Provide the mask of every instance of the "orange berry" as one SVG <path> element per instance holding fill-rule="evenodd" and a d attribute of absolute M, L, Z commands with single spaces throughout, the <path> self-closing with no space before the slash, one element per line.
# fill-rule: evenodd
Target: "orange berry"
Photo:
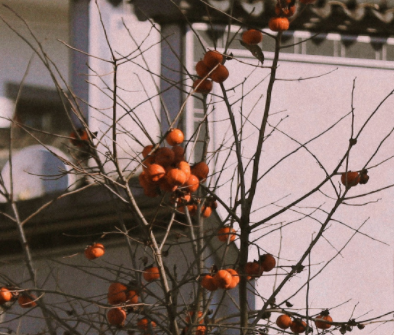
<path fill-rule="evenodd" d="M 207 218 L 211 216 L 212 212 L 212 208 L 207 206 L 205 206 L 201 209 L 201 213 L 204 218 Z"/>
<path fill-rule="evenodd" d="M 89 246 L 85 249 L 84 254 L 87 259 L 91 260 L 95 259 L 104 255 L 105 251 L 104 245 L 100 243 L 94 243 L 94 244 Z"/>
<path fill-rule="evenodd" d="M 161 165 L 157 164 L 151 164 L 153 165 L 149 165 L 146 171 L 147 175 L 149 180 L 154 182 L 157 181 L 165 176 L 166 171 L 165 170 Z"/>
<path fill-rule="evenodd" d="M 145 146 L 142 152 L 143 158 L 146 158 L 152 150 L 153 149 L 153 145 L 147 145 L 149 146 Z"/>
<path fill-rule="evenodd" d="M 119 326 L 123 326 L 126 319 L 126 313 L 122 308 L 118 307 L 117 308 L 113 308 L 108 311 L 107 314 L 107 319 L 109 324 L 112 325 Z"/>
<path fill-rule="evenodd" d="M 184 140 L 184 136 L 183 132 L 179 129 L 173 129 L 167 134 L 166 139 L 167 143 L 172 146 L 181 144 Z"/>
<path fill-rule="evenodd" d="M 144 272 L 143 273 L 143 277 L 146 281 L 151 282 L 160 278 L 160 273 L 158 268 L 153 266 L 151 267 L 145 268 Z"/>
<path fill-rule="evenodd" d="M 195 89 L 195 92 L 203 94 L 207 94 L 211 91 L 213 86 L 212 81 L 207 79 L 203 80 L 202 79 L 198 79 L 193 82 L 193 89 Z"/>
<path fill-rule="evenodd" d="M 333 320 L 331 316 L 329 315 L 320 315 L 316 317 L 315 324 L 317 328 L 322 329 L 329 329 L 332 325 L 328 323 L 327 323 L 324 321 L 333 322 Z"/>
<path fill-rule="evenodd" d="M 278 317 L 276 321 L 277 326 L 282 329 L 286 329 L 290 327 L 292 323 L 290 316 L 284 314 L 279 316 Z"/>
<path fill-rule="evenodd" d="M 285 17 L 274 17 L 276 18 L 271 18 L 268 25 L 271 30 L 274 31 L 278 32 L 288 30 L 289 28 L 289 20 Z"/>
<path fill-rule="evenodd" d="M 211 69 L 217 65 L 217 64 L 222 63 L 223 59 L 223 55 L 217 51 L 216 50 L 212 50 L 205 53 L 203 60 L 203 61 L 207 67 Z"/>
<path fill-rule="evenodd" d="M 201 286 L 206 289 L 210 291 L 214 291 L 218 289 L 218 287 L 216 284 L 216 283 L 211 275 L 205 275 L 201 280 Z"/>
<path fill-rule="evenodd" d="M 13 296 L 11 292 L 7 288 L 3 287 L 1 287 L 0 290 L 0 305 L 5 303 L 11 301 L 11 300 Z"/>
<path fill-rule="evenodd" d="M 179 163 L 179 162 L 184 160 L 184 148 L 180 146 L 176 145 L 177 146 L 173 146 L 172 149 L 175 155 L 174 163 Z"/>
<path fill-rule="evenodd" d="M 34 307 L 37 305 L 35 301 L 33 300 L 37 298 L 34 295 L 30 294 L 28 295 L 23 293 L 19 295 L 18 301 L 19 305 L 23 308 L 29 308 Z"/>
<path fill-rule="evenodd" d="M 127 297 L 126 293 L 127 289 L 127 287 L 121 283 L 115 282 L 116 283 L 111 283 L 108 289 L 107 297 L 109 305 L 114 305 L 126 302 Z"/>
<path fill-rule="evenodd" d="M 175 159 L 175 155 L 174 151 L 169 148 L 165 147 L 161 147 L 163 148 L 159 148 L 156 152 L 155 159 L 155 163 L 165 167 L 172 165 Z"/>
<path fill-rule="evenodd" d="M 166 177 L 169 184 L 174 187 L 175 186 L 182 186 L 187 180 L 185 173 L 181 170 L 176 168 L 173 168 L 167 171 Z"/>
<path fill-rule="evenodd" d="M 238 284 L 240 280 L 240 279 L 239 275 L 237 271 L 233 269 L 226 269 L 232 276 L 232 282 L 228 287 L 227 289 L 231 289 L 235 288 Z"/>
<path fill-rule="evenodd" d="M 218 234 L 218 239 L 222 242 L 227 242 L 229 235 L 230 237 L 229 241 L 232 242 L 234 241 L 236 237 L 236 230 L 228 226 L 226 226 L 219 229 Z"/>
<path fill-rule="evenodd" d="M 272 270 L 275 266 L 276 265 L 276 261 L 274 257 L 270 254 L 265 254 L 261 256 L 260 255 L 259 263 L 260 261 L 260 265 L 263 270 L 263 271 L 268 272 Z"/>
<path fill-rule="evenodd" d="M 263 37 L 262 33 L 260 31 L 253 29 L 249 29 L 242 34 L 242 41 L 247 44 L 255 45 L 260 43 L 262 41 Z"/>
<path fill-rule="evenodd" d="M 200 163 L 196 163 L 191 169 L 192 174 L 193 174 L 198 178 L 201 180 L 203 180 L 207 178 L 209 172 L 209 168 L 207 164 L 204 162 L 198 162 Z"/>
<path fill-rule="evenodd" d="M 178 163 L 178 167 L 181 171 L 185 173 L 186 179 L 186 180 L 189 179 L 191 173 L 191 169 L 189 163 L 186 162 L 186 161 L 182 161 Z"/>
<path fill-rule="evenodd" d="M 229 76 L 229 72 L 226 66 L 220 64 L 211 74 L 210 77 L 214 82 L 221 83 L 225 81 Z"/>
<path fill-rule="evenodd" d="M 197 75 L 202 78 L 206 77 L 210 71 L 211 69 L 203 62 L 205 61 L 199 60 L 201 61 L 197 62 L 196 67 L 195 67 Z"/>
<path fill-rule="evenodd" d="M 227 289 L 232 284 L 233 278 L 232 274 L 226 270 L 219 270 L 215 275 L 213 278 L 214 281 L 217 287 L 224 289 Z"/>
<path fill-rule="evenodd" d="M 190 175 L 188 179 L 185 183 L 186 188 L 190 193 L 197 191 L 197 190 L 199 187 L 199 180 L 195 175 L 191 174 Z"/>
<path fill-rule="evenodd" d="M 343 173 L 341 176 L 341 183 L 349 188 L 358 184 L 360 180 L 360 175 L 358 172 L 354 172 L 350 171 L 346 173 Z"/>

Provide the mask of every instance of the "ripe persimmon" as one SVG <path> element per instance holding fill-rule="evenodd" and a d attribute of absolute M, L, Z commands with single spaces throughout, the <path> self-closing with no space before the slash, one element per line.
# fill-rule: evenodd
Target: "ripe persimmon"
<path fill-rule="evenodd" d="M 146 158 L 153 149 L 154 146 L 152 145 L 147 145 L 149 146 L 145 146 L 142 152 L 143 159 L 144 158 Z"/>
<path fill-rule="evenodd" d="M 285 314 L 279 315 L 276 321 L 277 326 L 282 329 L 286 329 L 290 327 L 292 323 L 291 317 Z"/>
<path fill-rule="evenodd" d="M 218 289 L 218 287 L 216 283 L 211 275 L 205 275 L 201 280 L 201 286 L 206 289 L 210 291 L 214 291 Z"/>
<path fill-rule="evenodd" d="M 211 73 L 210 77 L 214 82 L 219 83 L 223 83 L 229 76 L 229 72 L 226 66 L 219 64 L 217 68 Z"/>
<path fill-rule="evenodd" d="M 317 328 L 322 329 L 329 329 L 332 325 L 328 323 L 327 323 L 324 321 L 333 322 L 333 320 L 331 316 L 329 315 L 320 315 L 316 317 L 315 324 Z"/>
<path fill-rule="evenodd" d="M 191 173 L 191 169 L 189 163 L 186 162 L 186 161 L 182 161 L 178 163 L 177 167 L 183 172 L 184 172 L 185 176 L 186 176 L 186 180 L 189 179 Z"/>
<path fill-rule="evenodd" d="M 197 75 L 202 78 L 206 77 L 210 71 L 211 69 L 205 64 L 203 60 L 199 60 L 201 61 L 197 62 L 196 67 L 195 67 Z"/>
<path fill-rule="evenodd" d="M 245 272 L 248 276 L 247 277 L 248 280 L 252 278 L 260 277 L 262 275 L 263 271 L 263 270 L 260 265 L 259 262 L 255 261 L 251 262 L 247 262 L 245 266 Z"/>
<path fill-rule="evenodd" d="M 216 273 L 213 277 L 213 279 L 215 283 L 218 288 L 227 289 L 232 283 L 233 277 L 231 273 L 226 270 L 220 270 L 216 272 Z"/>
<path fill-rule="evenodd" d="M 291 324 L 290 327 L 291 331 L 294 333 L 301 333 L 305 332 L 306 328 L 306 323 L 300 319 L 294 319 Z"/>
<path fill-rule="evenodd" d="M 184 136 L 183 132 L 179 129 L 176 128 L 171 130 L 170 131 L 167 135 L 166 138 L 167 143 L 172 146 L 181 144 L 184 140 Z"/>
<path fill-rule="evenodd" d="M 217 234 L 218 238 L 221 242 L 227 242 L 229 238 L 229 242 L 233 242 L 234 241 L 236 237 L 236 230 L 228 226 L 226 226 L 219 229 Z"/>
<path fill-rule="evenodd" d="M 129 304 L 137 304 L 139 299 L 138 293 L 134 290 L 128 290 L 126 293 L 126 303 Z"/>
<path fill-rule="evenodd" d="M 201 209 L 201 215 L 205 218 L 207 218 L 211 216 L 212 212 L 212 208 L 208 206 L 203 206 Z"/>
<path fill-rule="evenodd" d="M 109 304 L 114 305 L 126 302 L 127 298 L 127 286 L 124 285 L 118 282 L 113 282 L 115 283 L 111 283 L 108 289 L 107 299 Z"/>
<path fill-rule="evenodd" d="M 162 167 L 166 167 L 172 165 L 174 161 L 175 157 L 175 154 L 173 150 L 169 148 L 165 147 L 161 147 L 163 148 L 159 148 L 156 152 L 155 159 L 155 163 L 161 165 Z"/>
<path fill-rule="evenodd" d="M 259 262 L 261 267 L 263 271 L 268 272 L 272 270 L 275 266 L 276 265 L 276 261 L 274 257 L 270 254 L 265 254 L 261 256 L 260 257 Z"/>
<path fill-rule="evenodd" d="M 240 279 L 240 277 L 237 271 L 229 268 L 230 269 L 226 269 L 232 276 L 232 280 L 231 284 L 227 287 L 228 290 L 231 289 L 235 288 L 239 283 Z"/>
<path fill-rule="evenodd" d="M 29 308 L 34 307 L 37 305 L 35 301 L 36 297 L 30 293 L 28 294 L 23 293 L 19 295 L 18 300 L 18 304 L 23 308 Z"/>
<path fill-rule="evenodd" d="M 146 318 L 142 318 L 137 322 L 137 326 L 140 330 L 147 331 L 149 330 L 149 325 L 153 328 L 154 328 L 156 327 L 156 323 L 153 321 L 151 321 Z"/>
<path fill-rule="evenodd" d="M 154 266 L 149 267 L 145 268 L 143 273 L 143 277 L 146 281 L 151 282 L 159 279 L 160 277 L 160 273 L 158 268 Z"/>
<path fill-rule="evenodd" d="M 161 190 L 165 192 L 172 192 L 176 190 L 177 188 L 177 186 L 174 187 L 172 184 L 170 184 L 167 178 L 161 178 L 158 183 L 160 190 Z"/>
<path fill-rule="evenodd" d="M 288 30 L 289 28 L 289 20 L 285 17 L 275 17 L 270 19 L 268 25 L 271 30 L 274 31 L 278 32 Z"/>
<path fill-rule="evenodd" d="M 87 259 L 91 260 L 95 259 L 104 255 L 105 251 L 104 245 L 100 243 L 95 243 L 89 246 L 84 250 L 84 254 Z"/>
<path fill-rule="evenodd" d="M 195 175 L 200 181 L 206 179 L 208 175 L 209 171 L 209 169 L 208 165 L 204 162 L 200 162 L 191 167 L 191 173 Z"/>
<path fill-rule="evenodd" d="M 108 322 L 110 325 L 119 326 L 123 326 L 126 319 L 126 313 L 122 308 L 118 307 L 116 308 L 111 308 L 107 313 L 107 318 Z"/>
<path fill-rule="evenodd" d="M 207 94 L 210 93 L 213 87 L 212 81 L 208 79 L 202 80 L 204 79 L 198 79 L 193 82 L 193 89 L 195 89 L 195 92 L 203 94 Z"/>
<path fill-rule="evenodd" d="M 173 146 L 172 149 L 175 155 L 174 163 L 179 163 L 179 162 L 184 160 L 184 148 L 180 146 L 176 145 L 177 146 Z"/>
<path fill-rule="evenodd" d="M 149 165 L 146 171 L 148 180 L 152 181 L 150 182 L 155 182 L 164 177 L 166 173 L 165 169 L 161 165 L 157 164 L 151 164 L 153 165 Z"/>
<path fill-rule="evenodd" d="M 249 29 L 242 34 L 242 41 L 247 44 L 254 45 L 258 44 L 262 41 L 263 37 L 263 35 L 260 31 L 253 29 Z"/>
<path fill-rule="evenodd" d="M 343 185 L 347 186 L 349 188 L 358 184 L 360 180 L 360 174 L 357 172 L 348 171 L 347 173 L 342 173 L 341 177 L 341 181 Z"/>
<path fill-rule="evenodd" d="M 8 289 L 5 287 L 1 287 L 0 290 L 0 305 L 1 305 L 12 300 L 13 296 L 12 292 Z"/>
<path fill-rule="evenodd" d="M 217 65 L 218 64 L 222 63 L 223 59 L 223 55 L 222 54 L 215 50 L 209 50 L 211 51 L 207 51 L 204 56 L 203 61 L 207 67 L 211 69 Z"/>
<path fill-rule="evenodd" d="M 185 183 L 184 185 L 188 191 L 192 193 L 198 190 L 199 186 L 199 180 L 195 175 L 191 174 L 190 175 L 188 179 Z"/>
<path fill-rule="evenodd" d="M 170 185 L 174 188 L 176 189 L 178 187 L 184 185 L 187 180 L 185 173 L 181 170 L 176 168 L 172 168 L 168 170 L 166 174 L 166 178 L 169 184 Z"/>

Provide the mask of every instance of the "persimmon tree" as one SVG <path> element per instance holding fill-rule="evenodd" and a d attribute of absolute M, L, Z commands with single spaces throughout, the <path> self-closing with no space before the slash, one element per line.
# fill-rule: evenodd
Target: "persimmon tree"
<path fill-rule="evenodd" d="M 183 64 L 186 85 L 171 83 L 183 90 L 184 102 L 174 118 L 167 113 L 168 130 L 159 134 L 150 133 L 148 124 L 141 121 L 137 106 L 128 105 L 121 93 L 128 88 L 118 86 L 118 78 L 124 65 L 136 62 L 147 71 L 147 76 L 161 76 L 151 72 L 145 58 L 152 49 L 137 44 L 130 32 L 130 45 L 135 45 L 128 55 L 115 50 L 108 38 L 102 42 L 109 49 L 110 59 L 89 56 L 111 65 L 112 73 L 98 73 L 93 67 L 90 71 L 102 81 L 102 86 L 91 85 L 111 102 L 110 117 L 101 122 L 105 131 L 90 128 L 80 109 L 82 103 L 72 91 L 24 19 L 14 12 L 33 38 L 34 44 L 9 23 L 9 27 L 30 46 L 49 71 L 58 90 L 71 108 L 70 122 L 74 130 L 66 140 L 71 159 L 63 159 L 79 182 L 76 188 L 63 193 L 22 219 L 11 188 L 1 179 L 1 192 L 12 211 L 0 213 L 17 229 L 24 254 L 24 263 L 19 265 L 27 270 L 27 280 L 22 280 L 3 267 L 1 274 L 0 302 L 5 316 L 1 326 L 4 331 L 18 331 L 12 327 L 25 318 L 39 320 L 36 333 L 66 334 L 134 332 L 145 334 L 212 334 L 341 333 L 367 327 L 372 323 L 394 321 L 381 314 L 355 318 L 350 307 L 347 315 L 334 314 L 339 305 L 315 307 L 308 297 L 319 288 L 312 287 L 313 282 L 360 232 L 361 227 L 341 220 L 337 215 L 344 206 L 354 205 L 352 211 L 357 212 L 359 205 L 367 206 L 371 196 L 394 186 L 388 182 L 362 190 L 369 179 L 368 170 L 389 169 L 390 156 L 381 157 L 380 153 L 391 139 L 393 125 L 374 142 L 365 159 L 354 166 L 352 153 L 357 150 L 357 144 L 394 92 L 388 90 L 368 116 L 359 121 L 353 102 L 356 80 L 349 95 L 351 102 L 338 118 L 327 123 L 301 141 L 289 130 L 295 123 L 286 126 L 286 117 L 272 107 L 276 95 L 287 94 L 275 89 L 280 82 L 313 80 L 330 74 L 313 74 L 308 78 L 279 78 L 282 32 L 292 27 L 289 21 L 297 5 L 300 10 L 314 1 L 279 1 L 268 30 L 242 26 L 235 18 L 228 16 L 230 25 L 240 28 L 236 36 L 226 35 L 224 51 L 202 49 L 202 57 L 192 72 Z M 104 231 L 98 236 L 90 236 L 91 244 L 76 255 L 61 259 L 54 257 L 45 261 L 46 269 L 35 265 L 44 261 L 33 256 L 26 238 L 25 226 L 37 215 L 44 212 L 58 199 L 81 193 L 99 186 L 113 203 L 118 218 L 111 231 Z M 315 264 L 311 259 L 328 230 L 335 230 L 338 226 L 351 230 L 352 235 L 322 263 Z M 334 163 L 327 165 L 313 147 L 314 143 L 325 139 L 330 131 L 339 127 L 345 144 Z M 195 98 L 203 107 L 203 118 L 191 135 L 182 131 L 186 103 Z M 282 235 L 298 224 L 309 243 L 282 244 Z M 228 85 L 234 63 L 243 65 L 252 72 L 233 86 Z M 275 46 L 272 59 L 265 60 L 261 39 L 273 39 Z M 246 60 L 233 56 L 232 49 L 236 42 L 251 53 Z M 290 177 L 308 185 L 308 190 L 285 190 Z M 111 252 L 105 241 L 114 236 L 117 245 L 124 243 L 121 255 Z M 211 142 L 213 124 L 217 129 L 225 129 L 222 141 Z M 37 130 L 13 120 L 13 127 L 20 127 L 34 138 Z M 307 159 L 319 173 L 313 178 L 303 171 Z M 121 205 L 132 215 L 132 225 L 122 218 Z M 148 97 L 142 104 L 148 106 L 154 98 L 160 98 L 163 92 L 157 87 L 157 95 Z M 89 281 L 89 287 L 82 293 L 72 286 L 83 286 L 82 278 Z M 259 100 L 249 103 L 249 95 L 260 89 Z M 61 268 L 69 277 L 57 276 L 49 269 Z M 278 148 L 284 137 L 290 148 L 285 152 Z M 251 301 L 261 301 L 261 307 L 257 310 L 250 307 Z M 139 151 L 127 150 L 127 142 L 139 146 Z M 292 159 L 301 154 L 302 165 L 296 165 Z M 272 290 L 263 290 L 259 283 L 270 283 Z M 91 105 L 98 115 L 103 113 L 102 107 Z M 198 142 L 203 144 L 197 158 L 195 152 Z M 125 127 L 122 119 L 129 119 L 132 127 Z M 156 121 L 160 124 L 160 110 L 155 110 Z M 277 187 L 280 191 L 271 196 L 270 192 Z M 149 206 L 155 205 L 147 211 L 145 204 L 150 199 Z M 166 111 L 165 103 L 161 100 L 162 108 Z"/>

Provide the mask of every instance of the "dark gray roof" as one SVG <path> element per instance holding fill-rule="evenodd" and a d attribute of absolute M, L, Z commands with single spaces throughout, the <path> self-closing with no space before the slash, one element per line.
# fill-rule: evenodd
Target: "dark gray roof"
<path fill-rule="evenodd" d="M 371 1 L 355 0 L 339 0 L 335 1 L 317 0 L 314 5 L 299 5 L 297 12 L 291 20 L 291 30 L 305 30 L 317 32 L 340 32 L 348 34 L 363 34 L 383 36 L 394 35 L 394 0 L 375 0 Z M 277 0 L 129 0 L 134 6 L 136 14 L 140 20 L 153 19 L 157 22 L 162 23 L 178 22 L 187 18 L 189 22 L 200 22 L 229 23 L 229 13 L 238 21 L 246 26 L 252 26 L 262 28 L 268 26 L 268 21 L 274 14 L 274 7 Z M 231 2 L 234 2 L 234 6 L 231 10 Z"/>

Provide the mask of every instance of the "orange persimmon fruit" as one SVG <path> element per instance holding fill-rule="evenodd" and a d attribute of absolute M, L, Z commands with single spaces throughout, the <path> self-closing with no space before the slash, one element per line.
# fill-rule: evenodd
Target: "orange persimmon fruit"
<path fill-rule="evenodd" d="M 260 31 L 253 29 L 249 29 L 242 34 L 242 41 L 247 44 L 254 45 L 258 44 L 262 41 L 263 37 L 263 35 Z"/>

